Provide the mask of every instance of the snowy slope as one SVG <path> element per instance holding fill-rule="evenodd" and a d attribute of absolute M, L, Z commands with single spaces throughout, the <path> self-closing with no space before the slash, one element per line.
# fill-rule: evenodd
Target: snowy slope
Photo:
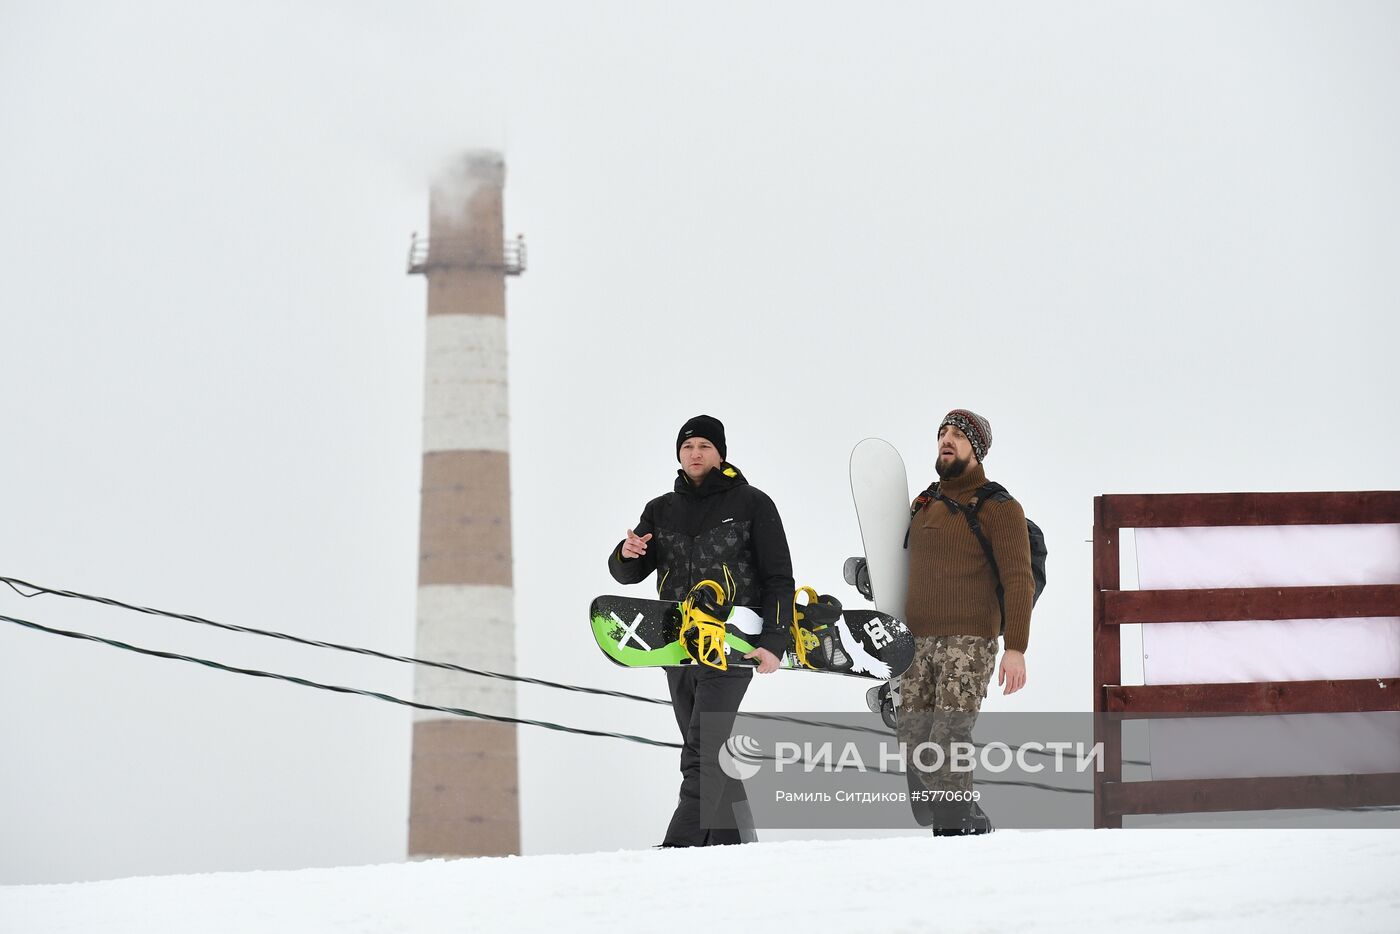
<path fill-rule="evenodd" d="M 709 903 L 708 919 L 717 929 L 745 930 L 771 924 L 808 931 L 957 931 L 961 932 L 1090 931 L 1393 931 L 1400 930 L 1400 833 L 1393 831 L 1136 831 L 1001 832 L 981 839 L 904 838 L 780 843 L 686 851 L 643 851 L 430 862 L 337 869 L 140 878 L 86 884 L 0 887 L 0 931 L 10 934 L 37 932 L 329 932 L 548 931 L 654 931 L 681 923 L 689 905 Z"/>

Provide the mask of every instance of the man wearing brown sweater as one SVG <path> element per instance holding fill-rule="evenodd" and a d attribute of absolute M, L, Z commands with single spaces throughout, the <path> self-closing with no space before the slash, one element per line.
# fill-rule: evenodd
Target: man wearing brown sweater
<path fill-rule="evenodd" d="M 1004 635 L 1005 647 L 997 681 L 1007 695 L 1022 688 L 1026 680 L 1024 654 L 1028 641 L 1034 585 L 1026 520 L 1020 504 L 1000 490 L 988 491 L 983 465 L 993 438 L 988 421 L 967 409 L 953 409 L 939 424 L 938 482 L 915 501 L 909 534 L 909 585 L 905 616 L 916 641 L 916 658 L 901 680 L 900 738 L 912 752 L 921 743 L 933 743 L 943 751 L 920 755 L 910 774 L 918 774 L 923 786 L 909 782 L 914 799 L 930 804 L 934 834 L 988 833 L 990 821 L 972 799 L 972 772 L 951 769 L 951 743 L 971 743 L 972 728 L 995 667 L 998 634 Z M 977 523 L 990 548 L 985 548 L 973 529 Z"/>

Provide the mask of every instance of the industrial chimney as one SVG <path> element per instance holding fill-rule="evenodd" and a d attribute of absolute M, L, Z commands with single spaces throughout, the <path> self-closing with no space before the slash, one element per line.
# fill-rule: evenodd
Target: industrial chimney
<path fill-rule="evenodd" d="M 416 656 L 514 674 L 514 632 L 511 534 L 505 277 L 524 272 L 523 241 L 504 242 L 502 200 L 505 164 L 496 152 L 471 152 L 460 159 L 431 186 L 429 237 L 412 236 L 407 271 L 427 278 L 426 360 Z M 518 854 L 520 850 L 516 725 L 419 711 L 414 723 L 408 851 L 411 857 Z M 414 694 L 419 702 L 514 717 L 514 683 L 419 667 Z"/>

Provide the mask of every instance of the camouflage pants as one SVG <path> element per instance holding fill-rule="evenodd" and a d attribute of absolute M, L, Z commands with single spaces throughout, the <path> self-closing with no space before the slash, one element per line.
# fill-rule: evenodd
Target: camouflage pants
<path fill-rule="evenodd" d="M 898 721 L 898 736 L 911 755 L 920 744 L 931 743 L 942 749 L 941 766 L 928 768 L 940 760 L 936 752 L 926 750 L 917 756 L 925 768 L 909 763 L 911 779 L 916 771 L 926 789 L 971 792 L 973 771 L 954 771 L 951 766 L 951 743 L 972 743 L 972 731 L 995 666 L 998 640 L 978 636 L 946 635 L 917 637 L 915 658 L 901 680 L 901 703 Z"/>

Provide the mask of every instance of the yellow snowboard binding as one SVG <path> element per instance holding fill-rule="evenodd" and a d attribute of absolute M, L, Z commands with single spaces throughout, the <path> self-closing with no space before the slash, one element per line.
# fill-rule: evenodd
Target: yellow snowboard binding
<path fill-rule="evenodd" d="M 727 670 L 726 637 L 726 622 L 732 610 L 733 578 L 725 568 L 725 585 L 709 579 L 701 581 L 694 586 L 681 605 L 681 624 L 679 638 L 688 655 L 698 663 L 719 670 Z"/>

